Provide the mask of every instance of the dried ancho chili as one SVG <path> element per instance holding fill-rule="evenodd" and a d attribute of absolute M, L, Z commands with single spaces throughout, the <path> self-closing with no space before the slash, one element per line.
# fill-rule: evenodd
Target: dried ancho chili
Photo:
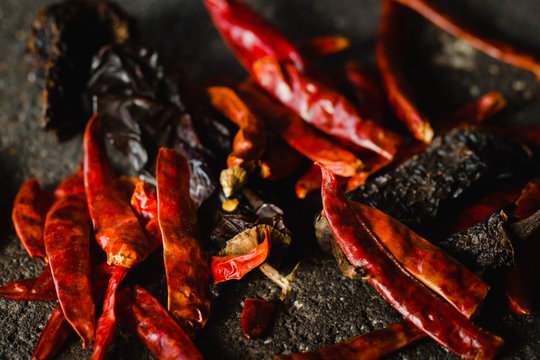
<path fill-rule="evenodd" d="M 118 6 L 105 0 L 68 0 L 47 6 L 38 13 L 33 21 L 30 38 L 26 47 L 27 59 L 31 67 L 30 74 L 38 86 L 44 90 L 43 103 L 42 125 L 45 129 L 56 131 L 58 138 L 63 140 L 83 129 L 89 115 L 88 100 L 84 94 L 89 75 L 92 56 L 104 45 L 111 43 L 122 43 L 130 39 L 134 31 L 134 26 L 130 17 Z"/>

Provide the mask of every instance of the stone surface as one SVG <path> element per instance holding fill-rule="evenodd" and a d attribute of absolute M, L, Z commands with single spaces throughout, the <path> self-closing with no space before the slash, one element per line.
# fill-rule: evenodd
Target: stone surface
<path fill-rule="evenodd" d="M 279 290 L 256 271 L 241 281 L 236 281 L 216 287 L 212 318 L 196 340 L 206 359 L 244 360 L 269 359 L 288 352 L 311 350 L 399 321 L 400 317 L 366 284 L 344 278 L 331 258 L 317 249 L 310 224 L 313 215 L 320 205 L 316 199 L 284 204 L 295 234 L 296 243 L 284 271 L 291 268 L 298 259 L 302 261 L 292 295 L 277 308 L 275 319 L 268 333 L 263 339 L 251 341 L 241 336 L 240 315 L 245 297 L 258 297 L 273 301 L 279 297 Z M 37 10 L 51 1 L 45 0 L 2 0 L 0 8 L 0 174 L 0 204 L 0 283 L 37 275 L 43 266 L 28 257 L 16 238 L 10 218 L 12 201 L 19 186 L 28 177 L 37 177 L 50 190 L 75 169 L 82 156 L 81 135 L 63 144 L 57 143 L 53 134 L 41 131 L 39 121 L 41 102 L 40 92 L 27 82 L 21 55 L 32 19 Z M 519 123 L 538 122 L 540 86 L 531 74 L 508 66 L 470 49 L 467 45 L 443 33 L 414 15 L 414 36 L 408 56 L 411 65 L 409 75 L 422 107 L 435 119 L 461 104 L 489 90 L 499 90 L 507 96 L 510 106 L 498 119 Z M 182 64 L 192 79 L 200 81 L 224 74 L 242 78 L 245 74 L 218 36 L 200 0 L 121 0 L 120 4 L 139 21 L 143 43 L 158 49 L 175 62 Z M 379 0 L 313 0 L 273 1 L 251 0 L 252 4 L 266 15 L 297 43 L 315 35 L 340 33 L 350 37 L 353 47 L 343 54 L 324 62 L 330 67 L 347 58 L 372 63 L 379 10 Z M 506 38 L 540 53 L 539 25 L 540 4 L 535 0 L 485 2 L 480 0 L 453 1 L 451 10 L 478 24 L 492 34 Z M 0 359 L 28 359 L 55 303 L 18 302 L 0 299 Z M 508 312 L 501 299 L 500 287 L 495 278 L 494 289 L 478 322 L 506 339 L 506 346 L 500 359 L 533 359 L 540 353 L 540 316 L 518 317 Z M 120 329 L 108 354 L 108 359 L 152 359 L 153 355 L 131 334 Z M 394 355 L 390 359 L 452 359 L 456 357 L 431 341 L 425 341 Z M 59 359 L 89 359 L 90 350 L 82 350 L 78 340 L 73 336 L 59 355 Z M 161 301 L 164 297 L 164 282 L 161 276 L 144 280 Z M 291 184 L 279 187 L 284 199 L 293 198 Z"/>

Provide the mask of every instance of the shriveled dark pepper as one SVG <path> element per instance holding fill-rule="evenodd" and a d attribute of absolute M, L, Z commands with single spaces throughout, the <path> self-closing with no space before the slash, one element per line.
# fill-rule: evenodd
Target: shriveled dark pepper
<path fill-rule="evenodd" d="M 39 181 L 36 179 L 32 178 L 25 181 L 19 190 L 14 201 L 12 215 L 12 220 L 19 239 L 27 251 L 30 257 L 36 258 L 46 263 L 47 261 L 43 239 L 43 230 L 46 214 L 55 199 L 49 192 L 42 190 Z"/>
<path fill-rule="evenodd" d="M 335 236 L 336 240 L 352 265 L 361 269 L 366 280 L 403 316 L 425 332 L 433 339 L 453 352 L 465 359 L 493 359 L 502 348 L 503 340 L 475 325 L 446 302 L 432 292 L 405 271 L 382 244 L 377 241 L 376 237 L 367 227 L 360 217 L 355 215 L 354 210 L 339 188 L 335 177 L 329 169 L 322 167 L 323 175 L 322 200 L 325 214 Z"/>

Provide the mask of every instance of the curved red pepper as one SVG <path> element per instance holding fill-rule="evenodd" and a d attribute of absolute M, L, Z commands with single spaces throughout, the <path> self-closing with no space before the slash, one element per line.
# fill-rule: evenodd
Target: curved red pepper
<path fill-rule="evenodd" d="M 83 348 L 88 347 L 94 338 L 95 326 L 95 308 L 92 288 L 90 250 L 90 244 L 91 222 L 83 186 L 78 186 L 78 191 L 58 198 L 54 203 L 47 214 L 44 231 L 44 242 L 47 255 L 58 298 L 66 319 L 83 340 Z M 68 190 L 62 190 L 62 185 L 70 184 L 68 188 L 72 189 L 73 178 L 67 183 L 62 183 L 58 192 L 68 194 Z M 79 183 L 83 184 L 82 178 L 79 173 Z"/>
<path fill-rule="evenodd" d="M 174 150 L 162 148 L 159 152 L 156 171 L 158 207 L 158 219 L 163 241 L 163 252 L 168 292 L 168 309 L 172 316 L 178 320 L 185 331 L 191 332 L 197 328 L 203 327 L 209 316 L 210 311 L 209 284 L 211 275 L 209 260 L 199 241 L 199 234 L 197 222 L 196 206 L 190 197 L 189 186 L 190 171 L 186 158 Z"/>
<path fill-rule="evenodd" d="M 27 251 L 30 257 L 35 258 L 46 263 L 47 261 L 43 239 L 43 229 L 47 212 L 54 200 L 53 195 L 41 189 L 40 182 L 36 179 L 32 178 L 25 181 L 19 190 L 15 198 L 12 213 L 12 219 L 17 235 Z"/>
<path fill-rule="evenodd" d="M 112 167 L 108 158 L 104 142 L 100 119 L 95 114 L 87 124 L 83 142 L 84 148 L 84 181 L 89 211 L 94 227 L 96 240 L 107 254 L 107 262 L 118 266 L 133 267 L 142 261 L 149 255 L 150 247 L 147 239 L 136 216 L 118 188 L 117 181 Z"/>
<path fill-rule="evenodd" d="M 121 290 L 118 295 L 117 307 L 119 324 L 127 328 L 139 337 L 141 342 L 157 356 L 161 360 L 203 360 L 202 356 L 189 337 L 154 297 L 140 286 L 135 286 L 133 290 L 126 288 Z"/>
<path fill-rule="evenodd" d="M 60 305 L 58 305 L 53 312 L 50 317 L 41 333 L 32 353 L 32 360 L 45 360 L 54 358 L 57 353 L 72 332 L 72 327 L 65 318 L 62 309 Z"/>
<path fill-rule="evenodd" d="M 247 253 L 241 255 L 213 256 L 211 260 L 211 268 L 214 284 L 233 279 L 241 279 L 246 274 L 264 262 L 269 255 L 270 247 L 270 243 L 268 231 L 265 229 L 265 238 L 263 242 Z"/>
<path fill-rule="evenodd" d="M 338 186 L 337 180 L 329 169 L 321 167 L 323 175 L 322 198 L 325 215 L 333 232 L 337 242 L 353 266 L 360 268 L 365 272 L 366 280 L 399 312 L 408 320 L 425 332 L 436 341 L 450 350 L 466 359 L 491 359 L 496 356 L 503 344 L 502 339 L 482 329 L 470 321 L 441 298 L 436 295 L 405 271 L 381 244 L 373 233 L 356 213 Z"/>

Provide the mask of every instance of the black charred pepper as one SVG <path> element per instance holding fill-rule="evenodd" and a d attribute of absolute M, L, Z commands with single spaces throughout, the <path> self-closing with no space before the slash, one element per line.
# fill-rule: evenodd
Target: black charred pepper
<path fill-rule="evenodd" d="M 26 59 L 30 66 L 28 77 L 44 90 L 42 124 L 45 130 L 55 130 L 59 140 L 64 140 L 81 130 L 89 117 L 88 101 L 84 93 L 89 74 L 92 56 L 104 45 L 110 43 L 124 43 L 134 34 L 134 25 L 132 20 L 120 7 L 105 0 L 68 0 L 44 7 L 36 16 L 33 22 L 29 40 L 26 46 Z"/>

